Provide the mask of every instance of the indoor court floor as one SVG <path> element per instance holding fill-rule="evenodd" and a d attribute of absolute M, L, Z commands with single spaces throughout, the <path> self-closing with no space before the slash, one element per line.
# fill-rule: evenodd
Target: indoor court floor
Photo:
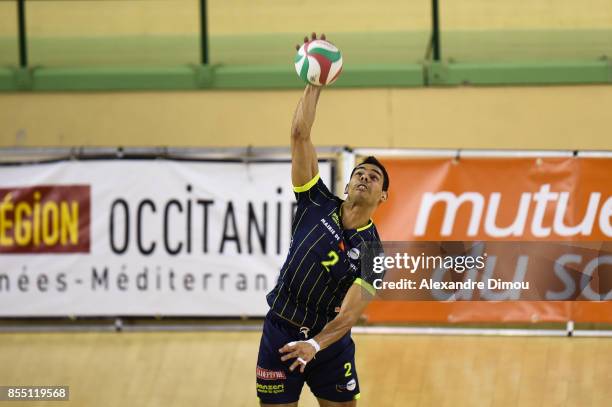
<path fill-rule="evenodd" d="M 360 406 L 454 406 L 539 406 L 609 406 L 612 395 L 612 338 L 466 336 L 388 335 L 354 334 L 357 347 L 357 366 L 361 389 Z M 96 407 L 121 406 L 141 407 L 230 406 L 258 406 L 255 391 L 255 366 L 260 333 L 255 332 L 122 332 L 0 333 L 0 382 L 4 385 L 70 385 L 70 401 L 61 405 Z M 306 387 L 299 406 L 317 406 L 316 401 Z M 23 403 L 11 401 L 10 406 L 47 406 L 45 402 Z"/>

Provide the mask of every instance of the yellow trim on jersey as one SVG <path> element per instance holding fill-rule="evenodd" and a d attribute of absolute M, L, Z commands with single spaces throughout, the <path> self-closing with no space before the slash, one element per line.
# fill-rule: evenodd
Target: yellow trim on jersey
<path fill-rule="evenodd" d="M 356 229 L 357 232 L 360 232 L 367 229 L 373 225 L 373 221 L 371 220 L 368 221 L 370 222 L 366 225 L 362 227 Z M 342 204 L 339 209 L 339 215 L 341 219 L 342 217 Z M 352 238 L 354 235 L 350 237 Z"/>
<path fill-rule="evenodd" d="M 301 186 L 294 186 L 293 188 L 294 192 L 300 193 L 301 192 L 305 192 L 312 188 L 318 181 L 320 179 L 320 175 L 318 172 L 315 177 L 305 184 Z"/>
<path fill-rule="evenodd" d="M 376 290 L 372 285 L 360 278 L 356 278 L 353 283 L 359 285 L 368 291 L 371 295 L 375 295 L 376 291 Z"/>
<path fill-rule="evenodd" d="M 359 232 L 360 232 L 369 228 L 373 225 L 373 221 L 371 219 L 368 224 L 365 226 L 361 227 L 357 229 L 355 229 Z"/>
<path fill-rule="evenodd" d="M 360 393 L 359 393 L 355 395 L 353 399 L 356 400 L 360 399 L 361 396 Z"/>

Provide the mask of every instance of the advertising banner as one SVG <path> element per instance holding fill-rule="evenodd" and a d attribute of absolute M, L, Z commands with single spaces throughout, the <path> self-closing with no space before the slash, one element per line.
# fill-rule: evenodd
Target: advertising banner
<path fill-rule="evenodd" d="M 90 160 L 0 167 L 0 316 L 156 316 L 263 316 L 268 310 L 264 295 L 272 289 L 289 246 L 295 199 L 291 185 L 291 164 L 287 162 L 207 162 L 156 160 Z M 319 166 L 323 180 L 332 188 L 332 165 L 323 161 Z"/>
<path fill-rule="evenodd" d="M 488 272 L 449 276 L 455 286 L 469 274 L 474 277 L 475 290 L 451 292 L 452 290 L 395 294 L 394 299 L 375 301 L 367 310 L 368 320 L 374 322 L 428 321 L 451 322 L 510 322 L 567 321 L 612 322 L 612 279 L 612 160 L 608 158 L 523 158 L 393 159 L 383 160 L 391 179 L 389 199 L 379 207 L 374 219 L 383 240 L 407 245 L 422 242 L 439 242 L 415 253 L 417 257 L 426 258 L 428 253 L 443 254 L 447 250 L 441 242 L 457 242 L 464 254 L 470 254 L 463 246 L 486 247 L 490 253 L 518 253 L 505 269 L 505 276 L 516 284 L 531 285 L 531 291 L 517 297 L 525 300 L 495 302 L 495 298 L 513 299 L 484 284 L 484 279 L 501 282 L 500 276 Z M 389 274 L 397 286 L 413 284 L 403 271 L 392 270 Z M 494 259 L 482 257 L 482 265 L 494 265 Z M 486 250 L 481 249 L 473 255 L 487 255 Z M 445 282 L 444 287 L 454 287 Z"/>

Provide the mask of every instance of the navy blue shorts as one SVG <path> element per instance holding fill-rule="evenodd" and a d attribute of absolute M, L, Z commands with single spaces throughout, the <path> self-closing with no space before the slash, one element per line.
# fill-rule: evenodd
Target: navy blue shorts
<path fill-rule="evenodd" d="M 329 401 L 344 402 L 359 398 L 359 386 L 354 358 L 355 346 L 349 332 L 339 340 L 327 348 L 317 353 L 315 358 L 308 363 L 303 374 L 299 372 L 299 366 L 292 373 L 289 369 L 295 358 L 284 362 L 280 359 L 282 355 L 279 351 L 287 342 L 309 339 L 304 333 L 306 330 L 293 325 L 270 311 L 264 321 L 263 331 L 260 346 L 256 371 L 257 383 L 257 395 L 261 402 L 271 404 L 293 403 L 298 400 L 305 381 L 315 396 Z"/>

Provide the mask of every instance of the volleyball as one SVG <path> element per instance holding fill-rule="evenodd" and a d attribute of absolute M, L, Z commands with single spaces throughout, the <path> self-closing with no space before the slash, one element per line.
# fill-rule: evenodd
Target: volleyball
<path fill-rule="evenodd" d="M 336 81 L 342 70 L 343 61 L 341 53 L 338 48 L 328 41 L 316 39 L 305 43 L 299 49 L 295 58 L 295 69 L 300 78 L 306 82 L 316 86 L 320 86 L 329 85 Z"/>

